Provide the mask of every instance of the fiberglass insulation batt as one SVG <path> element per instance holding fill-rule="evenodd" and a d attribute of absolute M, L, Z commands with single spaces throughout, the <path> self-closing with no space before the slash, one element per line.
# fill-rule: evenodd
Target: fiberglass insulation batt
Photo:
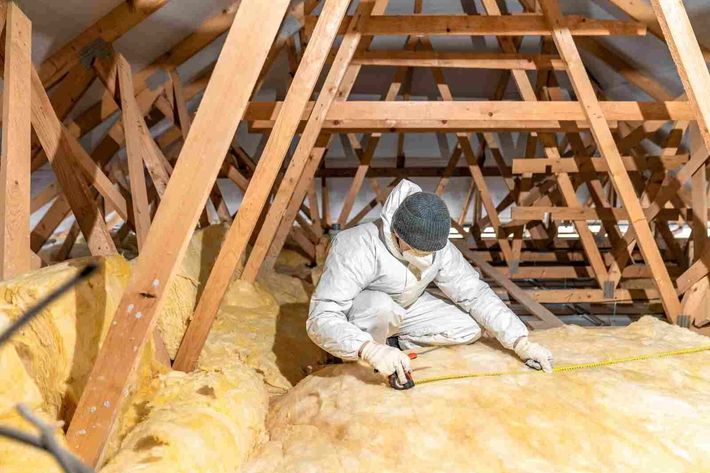
<path fill-rule="evenodd" d="M 131 264 L 120 256 L 106 258 L 82 258 L 61 263 L 0 283 L 0 317 L 14 320 L 35 303 L 78 272 L 91 261 L 102 264 L 99 271 L 61 297 L 13 337 L 5 352 L 10 353 L 16 362 L 5 369 L 9 355 L 3 354 L 3 368 L 0 372 L 0 398 L 3 402 L 1 425 L 24 425 L 11 409 L 7 415 L 5 407 L 23 401 L 35 410 L 49 414 L 48 418 L 69 419 L 89 375 L 93 363 L 130 276 Z M 182 453 L 171 459 L 184 460 L 191 452 L 183 447 L 204 436 L 204 449 L 198 456 L 215 458 L 221 465 L 215 469 L 197 469 L 203 471 L 235 471 L 231 466 L 240 464 L 252 449 L 263 427 L 267 398 L 261 379 L 250 369 L 241 365 L 235 357 L 222 360 L 212 358 L 213 367 L 190 374 L 172 373 L 157 377 L 168 370 L 152 361 L 152 348 L 149 343 L 136 378 L 131 385 L 131 396 L 123 406 L 116 432 L 109 443 L 107 458 L 111 458 L 126 435 L 123 447 L 134 451 L 137 465 L 145 458 L 139 452 L 149 451 L 150 442 L 139 442 L 145 432 L 164 432 L 166 423 L 176 426 L 174 435 L 185 435 L 183 439 L 174 442 L 176 452 Z M 168 289 L 167 299 L 159 317 L 158 326 L 169 351 L 174 355 L 195 304 L 198 290 L 205 282 L 225 231 L 222 225 L 196 232 L 174 281 Z M 16 448 L 5 451 L 0 446 L 0 472 L 12 471 L 11 466 L 28 462 L 25 450 Z M 166 463 L 161 466 L 176 472 L 175 464 Z M 148 418 L 155 419 L 150 429 L 143 424 Z M 54 471 L 49 466 L 30 471 Z M 123 463 L 127 453 L 116 459 Z"/>
<path fill-rule="evenodd" d="M 304 328 L 310 294 L 299 279 L 271 272 L 262 277 L 262 284 L 253 285 L 242 281 L 233 282 L 225 296 L 202 353 L 196 371 L 188 374 L 173 372 L 162 376 L 137 394 L 133 407 L 122 422 L 135 426 L 125 437 L 117 454 L 107 462 L 101 473 L 155 473 L 168 471 L 178 473 L 235 473 L 240 471 L 248 456 L 263 437 L 268 403 L 267 389 L 270 394 L 281 394 L 305 376 L 303 367 L 317 365 L 322 356 L 320 350 L 309 341 Z M 185 259 L 196 261 L 195 255 L 188 255 Z M 191 244 L 189 253 L 200 247 Z"/>
<path fill-rule="evenodd" d="M 538 373 L 424 383 L 408 391 L 395 391 L 384 384 L 371 368 L 353 363 L 327 367 L 304 380 L 274 403 L 267 422 L 270 439 L 254 454 L 246 470 L 250 473 L 291 472 L 510 472 L 710 472 L 710 350 L 697 353 L 552 374 Z M 586 329 L 574 326 L 534 332 L 530 338 L 551 348 L 558 366 L 710 345 L 710 339 L 648 317 L 625 328 Z M 415 379 L 452 374 L 527 370 L 511 352 L 504 351 L 495 342 L 482 341 L 472 345 L 433 349 L 412 360 Z"/>
<path fill-rule="evenodd" d="M 52 422 L 41 410 L 44 401 L 37 386 L 27 373 L 20 359 L 12 345 L 8 344 L 0 348 L 0 373 L 4 381 L 0 394 L 0 426 L 9 427 L 36 435 L 37 430 L 14 409 L 17 403 L 21 402 L 46 422 Z M 62 471 L 56 462 L 49 454 L 35 448 L 21 444 L 15 441 L 0 437 L 0 473 L 25 473 L 29 472 L 58 473 Z M 9 324 L 9 320 L 0 313 L 0 332 Z M 62 433 L 57 430 L 57 435 L 60 443 L 64 444 Z"/>

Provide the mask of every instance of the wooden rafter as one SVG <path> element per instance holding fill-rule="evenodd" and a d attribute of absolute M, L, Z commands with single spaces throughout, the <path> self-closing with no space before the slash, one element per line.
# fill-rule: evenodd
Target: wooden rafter
<path fill-rule="evenodd" d="M 133 373 L 153 327 L 166 290 L 176 272 L 202 208 L 216 177 L 262 66 L 288 5 L 288 0 L 277 0 L 266 3 L 256 0 L 244 0 L 235 17 L 209 86 L 181 153 L 183 158 L 179 159 L 144 246 L 145 256 L 140 258 L 115 315 L 114 321 L 102 346 L 67 434 L 67 442 L 87 463 L 97 465 L 111 433 Z M 95 411 L 89 408 L 96 405 L 109 406 Z"/>

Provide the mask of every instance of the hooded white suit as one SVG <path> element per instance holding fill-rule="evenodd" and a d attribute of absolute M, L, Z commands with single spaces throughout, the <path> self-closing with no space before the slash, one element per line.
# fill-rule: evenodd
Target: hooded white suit
<path fill-rule="evenodd" d="M 379 220 L 340 232 L 333 240 L 322 276 L 311 300 L 307 329 L 310 338 L 324 350 L 345 360 L 356 360 L 361 346 L 369 340 L 384 344 L 388 337 L 398 335 L 401 348 L 408 349 L 422 346 L 451 345 L 471 343 L 480 338 L 482 326 L 495 336 L 503 346 L 510 349 L 518 338 L 528 334 L 526 327 L 490 288 L 451 242 L 434 254 L 433 263 L 421 273 L 406 262 L 392 236 L 391 223 L 395 211 L 408 195 L 421 191 L 420 187 L 404 179 L 392 192 L 386 201 Z M 444 299 L 424 291 L 432 281 L 449 299 Z"/>

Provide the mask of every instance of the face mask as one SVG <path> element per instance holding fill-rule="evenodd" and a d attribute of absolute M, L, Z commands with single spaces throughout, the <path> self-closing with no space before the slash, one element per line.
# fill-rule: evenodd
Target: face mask
<path fill-rule="evenodd" d="M 418 269 L 422 272 L 432 266 L 433 262 L 433 253 L 416 252 L 418 251 L 409 249 L 402 252 L 403 259 Z"/>

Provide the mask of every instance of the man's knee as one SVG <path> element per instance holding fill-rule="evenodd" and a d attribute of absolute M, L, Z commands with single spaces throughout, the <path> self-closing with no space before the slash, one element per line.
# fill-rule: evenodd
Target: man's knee
<path fill-rule="evenodd" d="M 366 290 L 362 292 L 353 300 L 353 304 L 348 314 L 348 320 L 359 328 L 371 334 L 376 341 L 383 343 L 386 338 L 396 333 L 403 320 L 406 313 L 405 309 L 400 306 L 387 294 L 382 292 Z"/>
<path fill-rule="evenodd" d="M 473 319 L 462 320 L 452 325 L 426 328 L 416 331 L 399 335 L 400 346 L 404 349 L 413 349 L 428 346 L 444 346 L 463 345 L 473 343 L 481 337 L 482 333 L 481 329 Z"/>
<path fill-rule="evenodd" d="M 451 345 L 466 344 L 473 343 L 481 337 L 482 333 L 481 329 L 475 321 L 471 319 L 469 323 L 465 323 L 451 329 L 444 331 L 443 336 L 452 341 Z"/>

